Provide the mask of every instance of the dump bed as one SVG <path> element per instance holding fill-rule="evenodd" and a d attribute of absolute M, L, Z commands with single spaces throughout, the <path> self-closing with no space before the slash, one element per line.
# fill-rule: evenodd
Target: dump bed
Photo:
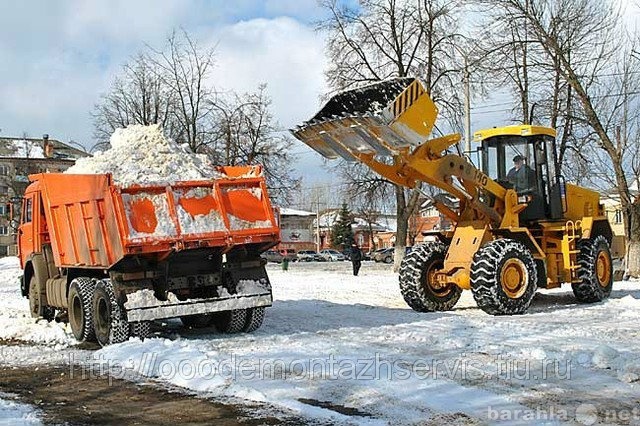
<path fill-rule="evenodd" d="M 43 239 L 50 240 L 56 266 L 108 269 L 127 256 L 134 255 L 156 256 L 160 260 L 173 251 L 205 247 L 232 247 L 245 244 L 257 244 L 266 247 L 274 245 L 279 239 L 279 231 L 267 193 L 264 179 L 259 167 L 221 167 L 222 179 L 177 182 L 172 184 L 140 185 L 121 187 L 115 184 L 110 175 L 40 174 L 29 176 L 33 182 L 27 192 L 40 191 L 42 195 L 42 206 L 46 224 L 42 230 Z"/>

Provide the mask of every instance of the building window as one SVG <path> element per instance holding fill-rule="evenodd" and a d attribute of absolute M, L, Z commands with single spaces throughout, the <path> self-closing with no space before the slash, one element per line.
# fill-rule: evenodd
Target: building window
<path fill-rule="evenodd" d="M 3 204 L 0 204 L 0 216 L 8 214 L 9 212 L 8 206 Z"/>
<path fill-rule="evenodd" d="M 7 226 L 0 226 L 0 235 L 9 235 L 8 228 Z"/>
<path fill-rule="evenodd" d="M 10 169 L 8 165 L 4 164 L 0 164 L 0 176 L 7 176 L 9 175 L 9 171 Z"/>
<path fill-rule="evenodd" d="M 614 221 L 616 224 L 620 224 L 623 222 L 622 217 L 622 211 L 618 209 L 618 210 L 615 211 L 615 216 Z"/>

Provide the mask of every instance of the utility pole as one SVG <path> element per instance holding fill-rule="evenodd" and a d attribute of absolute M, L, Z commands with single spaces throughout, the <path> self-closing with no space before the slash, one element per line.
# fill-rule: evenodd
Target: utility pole
<path fill-rule="evenodd" d="M 470 95 L 470 75 L 468 67 L 468 59 L 466 54 L 463 55 L 464 61 L 464 85 L 465 107 L 465 155 L 471 156 L 471 118 Z"/>

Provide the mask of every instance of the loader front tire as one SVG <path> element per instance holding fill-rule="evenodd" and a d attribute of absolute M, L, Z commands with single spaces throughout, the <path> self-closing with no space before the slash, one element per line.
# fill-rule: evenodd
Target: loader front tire
<path fill-rule="evenodd" d="M 130 330 L 121 308 L 116 299 L 111 282 L 108 280 L 97 280 L 96 286 L 94 291 L 92 307 L 93 307 L 93 321 L 94 329 L 97 341 L 103 346 L 110 344 L 120 343 L 128 340 Z"/>
<path fill-rule="evenodd" d="M 577 245 L 580 251 L 577 256 L 577 262 L 580 267 L 578 270 L 578 278 L 580 282 L 572 284 L 572 289 L 577 300 L 582 303 L 590 303 L 599 302 L 609 297 L 612 289 L 613 281 L 613 275 L 612 260 L 608 241 L 602 236 L 598 236 L 592 239 L 588 239 L 580 240 Z"/>
<path fill-rule="evenodd" d="M 489 242 L 479 249 L 473 257 L 470 274 L 472 294 L 478 306 L 487 313 L 493 315 L 508 315 L 523 314 L 528 308 L 534 296 L 537 285 L 537 272 L 534 260 L 528 248 L 521 243 L 510 239 L 497 239 Z"/>
<path fill-rule="evenodd" d="M 92 299 L 95 286 L 95 281 L 89 278 L 84 277 L 80 277 L 72 280 L 68 292 L 68 320 L 73 334 L 76 339 L 81 342 L 89 341 L 94 343 L 96 340 L 93 322 Z"/>
<path fill-rule="evenodd" d="M 452 309 L 460 298 L 461 290 L 458 286 L 451 284 L 444 286 L 439 286 L 435 284 L 434 273 L 438 270 L 443 268 L 447 247 L 439 243 L 426 243 L 413 248 L 404 258 L 400 266 L 399 277 L 400 290 L 407 304 L 414 310 L 420 312 L 448 311 Z"/>

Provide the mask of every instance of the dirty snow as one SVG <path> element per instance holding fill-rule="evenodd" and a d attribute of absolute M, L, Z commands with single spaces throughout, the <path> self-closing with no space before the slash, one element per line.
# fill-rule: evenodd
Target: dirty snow
<path fill-rule="evenodd" d="M 35 407 L 29 405 L 16 402 L 12 400 L 12 395 L 8 395 L 0 392 L 0 426 L 6 425 L 8 426 L 41 425 L 42 423 L 38 417 L 38 412 Z"/>
<path fill-rule="evenodd" d="M 141 380 L 150 379 L 225 400 L 268 404 L 261 408 L 277 415 L 281 411 L 332 424 L 564 424 L 638 424 L 640 392 L 640 282 L 616 282 L 611 298 L 601 304 L 577 305 L 569 288 L 539 292 L 526 316 L 492 317 L 477 309 L 470 293 L 465 291 L 456 309 L 450 312 L 422 314 L 409 309 L 398 292 L 397 275 L 382 265 L 365 262 L 358 277 L 351 276 L 349 262 L 290 264 L 286 273 L 273 264 L 268 266 L 275 302 L 268 310 L 263 327 L 254 333 L 228 336 L 209 330 L 192 331 L 180 328 L 177 322 L 159 323 L 155 337 L 142 342 L 136 339 L 93 352 L 93 362 L 107 363 L 117 371 L 124 369 Z M 0 331 L 12 325 L 21 309 L 27 312 L 27 302 L 18 293 L 16 261 L 10 258 L 0 262 Z M 0 361 L 30 363 L 51 346 L 47 344 L 32 352 L 28 347 L 0 346 Z M 51 332 L 70 337 L 65 327 L 49 330 L 25 317 L 22 331 L 13 335 L 14 340 L 30 341 L 32 335 Z M 51 353 L 80 350 L 58 343 L 59 348 Z"/>
<path fill-rule="evenodd" d="M 164 135 L 162 128 L 158 125 L 145 126 L 141 125 L 132 125 L 122 129 L 117 129 L 110 138 L 111 148 L 103 152 L 98 152 L 92 157 L 78 159 L 75 165 L 64 173 L 81 174 L 89 174 L 112 173 L 114 181 L 123 186 L 138 184 L 163 183 L 173 183 L 180 180 L 202 180 L 220 178 L 225 176 L 217 171 L 205 155 L 192 153 L 187 146 L 179 145 Z"/>

